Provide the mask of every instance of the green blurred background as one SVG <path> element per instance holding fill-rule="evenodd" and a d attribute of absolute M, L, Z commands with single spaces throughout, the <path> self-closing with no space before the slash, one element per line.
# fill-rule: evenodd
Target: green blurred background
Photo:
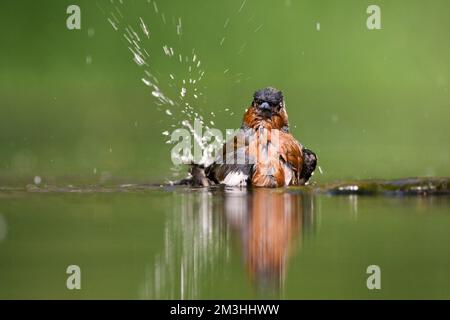
<path fill-rule="evenodd" d="M 449 176 L 449 102 L 450 44 L 448 40 L 450 1 L 312 0 L 305 1 L 229 0 L 156 1 L 139 0 L 1 1 L 0 5 L 0 298 L 260 298 L 245 270 L 245 222 L 236 232 L 232 219 L 237 213 L 250 220 L 259 213 L 248 203 L 265 199 L 261 209 L 276 211 L 280 202 L 301 218 L 289 261 L 282 298 L 449 298 L 450 274 L 448 197 L 383 197 L 307 195 L 295 191 L 263 190 L 258 199 L 253 190 L 190 190 L 166 188 L 101 194 L 102 188 L 79 188 L 88 194 L 54 193 L 46 185 L 157 182 L 176 179 L 170 157 L 171 146 L 162 132 L 175 130 L 186 117 L 181 106 L 170 107 L 170 117 L 141 80 L 147 68 L 158 78 L 161 90 L 177 103 L 189 102 L 205 121 L 222 130 L 240 127 L 242 114 L 256 89 L 270 85 L 284 91 L 293 135 L 317 153 L 323 173 L 314 175 L 314 181 L 417 176 Z M 189 79 L 188 62 L 179 63 L 176 54 L 191 57 L 195 51 L 205 75 L 197 85 L 188 85 L 188 96 L 180 102 L 181 79 Z M 129 24 L 142 37 L 141 47 L 149 52 L 148 67 L 136 66 L 123 34 Z M 383 267 L 382 291 L 367 291 L 366 268 L 373 263 Z M 80 264 L 83 276 L 81 292 L 66 289 L 67 265 Z M 382 30 L 369 31 L 366 26 L 368 4 L 381 6 Z M 81 7 L 81 30 L 66 29 L 66 8 L 73 3 Z M 25 189 L 45 193 L 15 192 L 10 187 L 33 183 L 35 175 L 41 177 L 44 187 Z M 140 16 L 150 29 L 150 39 L 145 38 L 139 28 Z M 173 58 L 164 55 L 164 44 L 176 50 Z M 112 13 L 119 21 L 116 32 L 109 22 Z M 204 94 L 197 99 L 192 96 L 194 87 Z"/>
<path fill-rule="evenodd" d="M 205 76 L 199 85 L 205 95 L 191 103 L 220 129 L 239 127 L 242 114 L 256 89 L 269 85 L 282 89 L 285 94 L 293 135 L 318 154 L 323 174 L 315 174 L 316 181 L 356 178 L 394 178 L 408 176 L 449 176 L 449 102 L 450 42 L 448 42 L 450 1 L 360 1 L 241 1 L 158 1 L 158 14 L 147 1 L 69 1 L 2 1 L 0 5 L 1 42 L 0 66 L 0 181 L 11 184 L 30 181 L 38 174 L 46 182 L 65 183 L 79 178 L 94 182 L 114 177 L 151 182 L 172 178 L 169 144 L 160 132 L 173 129 L 182 118 L 177 113 L 171 118 L 157 104 L 149 89 L 142 82 L 143 68 L 134 64 L 122 31 L 114 31 L 108 21 L 109 13 L 119 8 L 125 23 L 139 31 L 139 17 L 144 18 L 152 36 L 141 45 L 150 52 L 149 66 L 159 78 L 161 88 L 170 91 L 165 82 L 169 73 L 182 77 L 187 67 L 164 55 L 162 45 L 166 44 L 189 55 L 194 49 L 201 60 Z M 382 30 L 369 31 L 366 27 L 366 8 L 370 3 L 381 6 Z M 66 9 L 72 3 L 81 7 L 81 30 L 68 30 Z M 182 22 L 182 36 L 175 33 L 178 16 Z M 320 31 L 316 31 L 316 23 L 320 23 Z"/>

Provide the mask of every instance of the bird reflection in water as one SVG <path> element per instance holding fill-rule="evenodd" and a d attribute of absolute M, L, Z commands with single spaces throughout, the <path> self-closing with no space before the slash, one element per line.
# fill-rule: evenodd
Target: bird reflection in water
<path fill-rule="evenodd" d="M 284 283 L 286 268 L 289 258 L 301 241 L 302 232 L 309 232 L 313 224 L 313 218 L 314 204 L 312 196 L 297 194 L 270 189 L 255 189 L 247 191 L 230 191 L 225 193 L 224 212 L 228 223 L 239 237 L 246 267 L 251 280 L 262 293 L 279 292 Z"/>
<path fill-rule="evenodd" d="M 261 295 L 281 295 L 289 258 L 293 255 L 300 244 L 302 236 L 314 229 L 314 196 L 306 194 L 292 193 L 286 190 L 256 188 L 252 189 L 223 188 L 182 192 L 174 192 L 174 209 L 167 217 L 163 252 L 156 257 L 154 265 L 148 268 L 141 291 L 141 298 L 189 299 L 204 298 L 215 298 L 205 294 L 201 289 L 215 286 L 204 282 L 212 280 L 210 274 L 220 272 L 227 265 L 236 239 L 243 256 L 243 263 L 253 285 Z"/>

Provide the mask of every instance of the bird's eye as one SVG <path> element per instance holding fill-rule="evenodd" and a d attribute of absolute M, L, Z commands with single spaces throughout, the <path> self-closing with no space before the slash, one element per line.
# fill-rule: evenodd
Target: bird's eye
<path fill-rule="evenodd" d="M 256 107 L 263 103 L 263 101 L 258 99 L 256 100 L 254 100 L 254 106 Z"/>

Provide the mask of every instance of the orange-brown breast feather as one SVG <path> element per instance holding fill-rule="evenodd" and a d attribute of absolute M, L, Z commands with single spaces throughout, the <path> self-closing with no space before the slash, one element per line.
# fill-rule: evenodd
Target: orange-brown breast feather
<path fill-rule="evenodd" d="M 278 130 L 274 130 L 270 133 L 260 133 L 259 136 L 251 146 L 250 144 L 249 152 L 255 155 L 256 160 L 254 174 L 252 178 L 252 185 L 264 187 L 279 187 L 285 185 L 286 182 L 292 185 L 297 185 L 299 182 L 299 176 L 301 172 L 303 161 L 302 153 L 300 144 L 288 133 Z M 279 141 L 275 142 L 272 135 L 277 133 Z M 286 175 L 291 176 L 290 181 L 286 181 Z M 267 134 L 267 137 L 261 138 L 261 134 Z"/>
<path fill-rule="evenodd" d="M 282 130 L 288 126 L 286 111 L 275 115 L 270 119 L 263 119 L 258 114 L 252 105 L 246 111 L 243 119 L 243 123 L 250 131 L 243 129 L 237 135 L 240 139 L 236 141 L 236 137 L 225 144 L 222 155 L 222 159 L 232 159 L 237 160 L 236 153 L 238 149 L 245 150 L 246 159 L 252 159 L 254 163 L 253 167 L 234 165 L 235 161 L 229 162 L 225 165 L 216 165 L 212 167 L 215 180 L 223 181 L 228 174 L 237 170 L 243 170 L 247 173 L 252 173 L 251 179 L 252 185 L 262 187 L 279 187 L 284 186 L 286 182 L 295 185 L 299 183 L 299 177 L 303 162 L 302 148 L 292 135 Z M 291 176 L 290 181 L 286 181 L 286 175 Z M 245 139 L 241 138 L 245 135 Z"/>
<path fill-rule="evenodd" d="M 249 128 L 253 128 L 255 129 L 262 126 L 268 130 L 275 129 L 281 129 L 284 127 L 288 127 L 288 118 L 286 113 L 284 109 L 278 114 L 274 114 L 270 120 L 262 119 L 259 115 L 254 106 L 250 106 L 246 111 L 243 118 L 243 123 Z"/>

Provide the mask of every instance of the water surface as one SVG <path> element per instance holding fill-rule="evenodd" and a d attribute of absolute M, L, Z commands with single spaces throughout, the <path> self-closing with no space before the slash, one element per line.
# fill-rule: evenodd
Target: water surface
<path fill-rule="evenodd" d="M 84 298 L 158 299 L 163 298 L 287 298 L 291 299 L 326 298 L 450 298 L 450 198 L 446 196 L 369 196 L 353 194 L 339 196 L 299 189 L 189 189 L 177 187 L 144 187 L 125 192 L 49 192 L 10 190 L 0 192 L 0 298 Z M 70 265 L 81 266 L 81 290 L 66 289 L 66 268 Z M 382 290 L 368 290 L 366 285 L 368 265 L 380 265 Z"/>

